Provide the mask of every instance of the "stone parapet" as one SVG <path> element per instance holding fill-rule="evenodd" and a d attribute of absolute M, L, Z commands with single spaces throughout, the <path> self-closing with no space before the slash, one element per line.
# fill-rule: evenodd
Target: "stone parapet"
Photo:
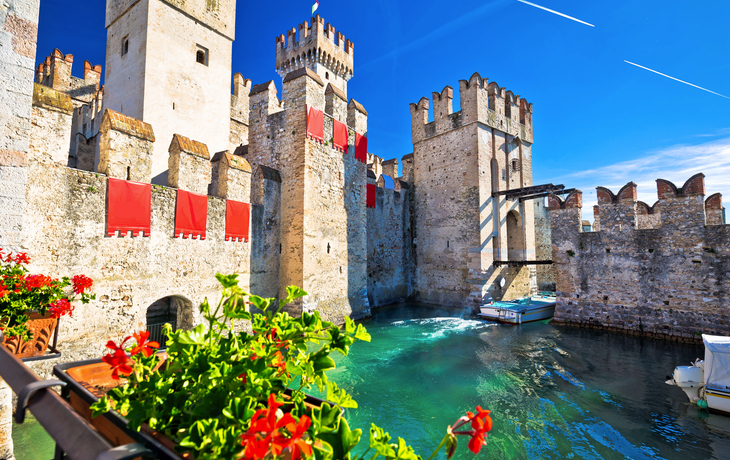
<path fill-rule="evenodd" d="M 150 183 L 152 174 L 152 156 L 154 149 L 155 136 L 151 125 L 116 112 L 106 109 L 100 126 L 99 137 L 99 172 L 111 177 L 145 183 Z"/>
<path fill-rule="evenodd" d="M 250 165 L 246 159 L 231 154 L 227 152 L 220 152 L 215 154 L 212 160 L 212 177 L 210 194 L 216 196 L 242 202 L 251 202 L 251 180 L 252 170 Z"/>
<path fill-rule="evenodd" d="M 212 171 L 208 147 L 202 143 L 175 133 L 169 148 L 168 171 L 168 186 L 200 194 L 208 194 Z"/>
<path fill-rule="evenodd" d="M 581 207 L 562 206 L 558 197 L 551 197 L 550 219 L 552 230 L 553 258 L 557 281 L 558 301 L 554 322 L 629 331 L 642 334 L 671 337 L 678 340 L 696 341 L 702 333 L 722 335 L 730 335 L 730 317 L 725 308 L 730 300 L 730 275 L 726 267 L 730 264 L 730 226 L 719 223 L 707 226 L 705 221 L 718 218 L 713 212 L 722 205 L 718 194 L 708 204 L 704 199 L 704 176 L 699 174 L 689 179 L 681 189 L 666 180 L 657 180 L 659 201 L 652 207 L 636 200 L 636 185 L 630 182 L 616 195 L 606 188 L 598 188 L 598 204 L 595 214 L 600 216 L 599 231 L 583 233 L 580 227 Z"/>

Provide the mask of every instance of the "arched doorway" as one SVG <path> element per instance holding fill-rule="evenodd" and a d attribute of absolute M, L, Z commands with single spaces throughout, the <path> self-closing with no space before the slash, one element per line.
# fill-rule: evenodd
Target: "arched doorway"
<path fill-rule="evenodd" d="M 507 214 L 506 219 L 508 246 L 508 260 L 512 261 L 523 260 L 524 248 L 521 216 L 519 214 L 516 210 L 512 210 Z"/>
<path fill-rule="evenodd" d="M 149 340 L 159 342 L 161 348 L 165 348 L 167 339 L 163 332 L 163 328 L 165 324 L 170 324 L 173 331 L 180 329 L 188 330 L 192 328 L 192 302 L 183 297 L 177 296 L 169 296 L 156 301 L 149 306 L 146 313 L 147 330 L 150 334 Z"/>

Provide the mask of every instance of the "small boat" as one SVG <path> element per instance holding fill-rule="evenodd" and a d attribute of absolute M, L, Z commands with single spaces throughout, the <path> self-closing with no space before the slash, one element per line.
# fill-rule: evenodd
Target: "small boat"
<path fill-rule="evenodd" d="M 676 367 L 672 376 L 665 383 L 678 386 L 686 393 L 691 402 L 696 404 L 701 408 L 730 415 L 730 337 L 702 335 L 705 348 L 705 361 L 698 359 L 689 366 L 680 366 Z"/>
<path fill-rule="evenodd" d="M 556 298 L 554 293 L 541 293 L 537 295 L 513 301 L 499 301 L 486 303 L 481 306 L 479 315 L 490 320 L 510 324 L 517 324 L 548 319 L 553 317 L 556 305 Z"/>

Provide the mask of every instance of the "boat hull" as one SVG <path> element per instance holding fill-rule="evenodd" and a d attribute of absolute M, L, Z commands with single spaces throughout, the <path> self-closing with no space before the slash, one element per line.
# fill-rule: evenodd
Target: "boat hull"
<path fill-rule="evenodd" d="M 479 316 L 494 321 L 502 323 L 515 325 L 530 322 L 551 319 L 554 315 L 556 304 L 555 302 L 535 301 L 533 300 L 528 306 L 513 302 L 500 302 L 493 305 L 481 306 Z"/>

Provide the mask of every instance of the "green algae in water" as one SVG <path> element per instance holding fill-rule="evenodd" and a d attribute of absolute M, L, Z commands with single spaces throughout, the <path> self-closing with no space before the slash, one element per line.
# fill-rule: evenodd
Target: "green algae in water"
<path fill-rule="evenodd" d="M 24 423 L 20 425 L 13 422 L 12 429 L 12 435 L 14 446 L 14 453 L 16 460 L 49 460 L 54 457 L 55 447 L 55 443 L 45 430 L 31 413 L 27 412 Z"/>

